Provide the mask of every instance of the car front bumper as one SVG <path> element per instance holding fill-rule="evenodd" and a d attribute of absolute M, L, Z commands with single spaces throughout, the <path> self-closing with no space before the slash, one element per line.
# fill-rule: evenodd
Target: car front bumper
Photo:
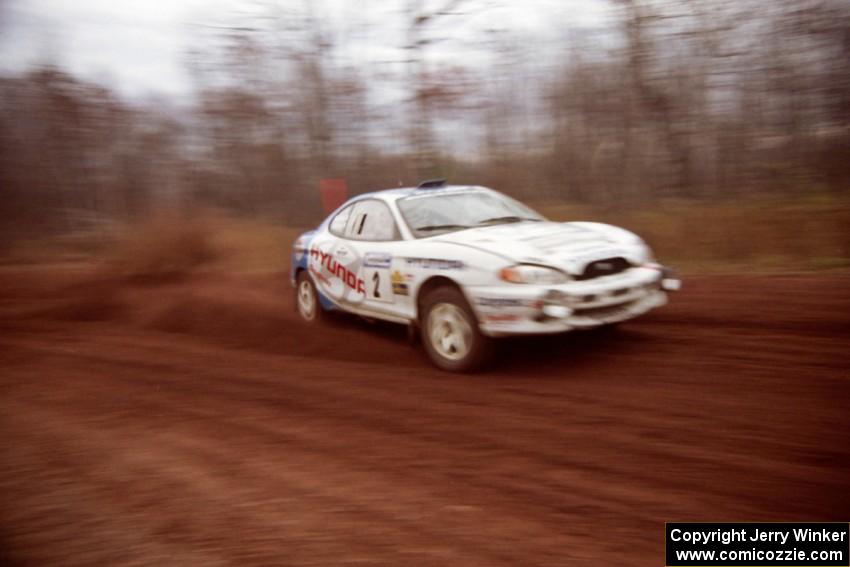
<path fill-rule="evenodd" d="M 583 281 L 572 281 L 558 285 L 503 284 L 496 286 L 474 286 L 465 288 L 468 298 L 476 313 L 481 331 L 488 336 L 500 336 L 556 333 L 580 329 L 586 329 L 629 320 L 667 303 L 667 292 L 679 290 L 681 283 L 668 268 L 656 265 L 631 268 L 621 273 Z"/>

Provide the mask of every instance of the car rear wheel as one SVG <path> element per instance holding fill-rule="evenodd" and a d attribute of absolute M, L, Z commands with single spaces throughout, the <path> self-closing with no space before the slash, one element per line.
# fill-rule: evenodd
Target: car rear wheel
<path fill-rule="evenodd" d="M 296 304 L 299 315 L 305 321 L 309 323 L 315 323 L 322 319 L 323 313 L 315 286 L 312 280 L 306 271 L 301 271 L 298 275 L 296 285 Z"/>
<path fill-rule="evenodd" d="M 491 340 L 480 332 L 475 316 L 461 292 L 457 289 L 450 287 L 441 287 L 428 294 L 422 305 L 422 341 L 426 351 L 433 363 L 441 369 L 454 372 L 468 372 L 481 367 L 491 356 Z"/>

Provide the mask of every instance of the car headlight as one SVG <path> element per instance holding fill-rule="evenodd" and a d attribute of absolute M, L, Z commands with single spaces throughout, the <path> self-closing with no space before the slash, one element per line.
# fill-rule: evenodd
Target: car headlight
<path fill-rule="evenodd" d="M 561 284 L 569 281 L 569 276 L 560 270 L 543 266 L 527 264 L 521 264 L 504 268 L 499 273 L 499 278 L 510 283 L 533 284 Z"/>

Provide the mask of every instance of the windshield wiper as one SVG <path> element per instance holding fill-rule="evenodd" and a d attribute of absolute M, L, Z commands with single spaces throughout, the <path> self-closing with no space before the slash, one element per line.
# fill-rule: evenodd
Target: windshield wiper
<path fill-rule="evenodd" d="M 441 225 L 429 225 L 425 226 L 417 227 L 413 230 L 420 231 L 428 231 L 443 230 L 464 229 L 471 228 L 467 225 L 451 224 L 443 224 Z"/>
<path fill-rule="evenodd" d="M 538 223 L 539 219 L 510 215 L 508 216 L 496 217 L 485 219 L 476 224 L 480 225 L 500 223 L 509 223 L 527 221 L 534 221 Z"/>

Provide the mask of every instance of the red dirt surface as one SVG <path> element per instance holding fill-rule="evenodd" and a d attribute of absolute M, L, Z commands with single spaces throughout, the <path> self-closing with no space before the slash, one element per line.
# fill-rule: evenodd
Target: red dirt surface
<path fill-rule="evenodd" d="M 283 276 L 207 276 L 156 284 L 95 277 L 83 272 L 7 269 L 0 273 L 0 434 L 0 542 L 4 564 L 215 565 L 663 565 L 664 521 L 848 520 L 850 516 L 850 278 L 840 276 L 692 277 L 667 307 L 610 333 L 584 333 L 506 342 L 492 369 L 472 376 L 449 375 L 430 368 L 420 348 L 407 345 L 402 329 L 342 318 L 320 327 L 303 326 L 292 311 L 291 291 Z"/>

